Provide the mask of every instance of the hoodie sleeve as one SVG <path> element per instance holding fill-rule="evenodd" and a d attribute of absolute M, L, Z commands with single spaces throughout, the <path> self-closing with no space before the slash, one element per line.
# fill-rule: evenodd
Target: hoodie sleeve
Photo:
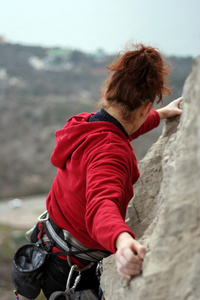
<path fill-rule="evenodd" d="M 141 135 L 146 133 L 146 132 L 150 131 L 156 127 L 160 124 L 160 118 L 159 114 L 156 110 L 152 109 L 151 109 L 148 116 L 146 120 L 134 133 L 129 136 L 129 140 L 132 141 L 134 139 L 135 139 Z"/>
<path fill-rule="evenodd" d="M 128 163 L 127 152 L 123 154 L 123 151 L 109 151 L 106 153 L 100 149 L 90 154 L 90 162 L 88 165 L 86 183 L 86 197 L 87 201 L 86 206 L 86 213 L 85 217 L 87 229 L 91 237 L 108 250 L 113 253 L 116 253 L 115 241 L 119 234 L 123 232 L 127 232 L 134 237 L 133 233 L 124 221 L 126 213 L 126 209 L 129 201 L 133 194 L 132 184 L 130 182 L 130 175 L 127 171 L 128 167 Z"/>

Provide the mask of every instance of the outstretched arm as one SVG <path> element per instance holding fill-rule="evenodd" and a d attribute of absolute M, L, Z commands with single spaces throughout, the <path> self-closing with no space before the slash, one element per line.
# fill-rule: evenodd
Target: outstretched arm
<path fill-rule="evenodd" d="M 159 112 L 160 118 L 161 119 L 165 119 L 178 115 L 182 114 L 182 111 L 179 107 L 180 102 L 184 99 L 181 97 L 173 101 L 166 106 L 162 108 L 157 110 L 158 114 Z"/>

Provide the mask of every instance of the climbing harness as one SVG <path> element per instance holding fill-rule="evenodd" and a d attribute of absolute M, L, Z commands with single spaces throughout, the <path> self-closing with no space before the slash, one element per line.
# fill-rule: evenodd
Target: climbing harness
<path fill-rule="evenodd" d="M 61 250 L 67 253 L 71 253 L 66 256 L 70 255 L 83 260 L 87 263 L 90 262 L 98 262 L 102 259 L 110 255 L 110 252 L 91 249 L 85 246 L 73 237 L 68 231 L 64 229 L 60 229 L 53 221 L 49 216 L 48 212 L 46 210 L 44 213 L 39 216 L 38 221 L 44 224 L 45 233 L 42 238 L 43 243 L 48 242 L 55 244 L 56 247 Z"/>

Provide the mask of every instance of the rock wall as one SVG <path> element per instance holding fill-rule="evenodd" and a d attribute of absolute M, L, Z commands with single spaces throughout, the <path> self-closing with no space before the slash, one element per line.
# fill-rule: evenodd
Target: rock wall
<path fill-rule="evenodd" d="M 141 176 L 134 189 L 136 195 L 129 205 L 127 215 L 127 223 L 135 233 L 137 238 L 148 250 L 143 265 L 143 272 L 141 276 L 135 277 L 130 281 L 123 280 L 117 273 L 114 259 L 114 255 L 104 260 L 103 265 L 104 270 L 101 283 L 106 300 L 117 300 L 121 299 L 132 300 L 200 300 L 200 179 L 200 56 L 193 63 L 193 70 L 185 82 L 183 93 L 183 116 L 173 118 L 165 122 L 162 134 L 158 140 L 151 148 L 143 160 L 139 162 Z"/>

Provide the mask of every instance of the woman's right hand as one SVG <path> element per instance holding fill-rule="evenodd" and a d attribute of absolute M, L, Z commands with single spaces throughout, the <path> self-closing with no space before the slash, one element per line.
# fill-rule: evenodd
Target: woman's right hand
<path fill-rule="evenodd" d="M 180 103 L 183 101 L 183 97 L 181 97 L 171 102 L 166 106 L 162 108 L 157 110 L 158 114 L 159 112 L 160 118 L 161 119 L 165 119 L 170 118 L 177 115 L 181 115 L 183 111 L 179 107 Z"/>
<path fill-rule="evenodd" d="M 141 274 L 142 270 L 142 263 L 145 256 L 146 251 L 145 248 L 128 233 L 126 232 L 122 232 L 118 237 L 116 241 L 116 245 L 117 251 L 115 255 L 116 256 L 116 260 L 117 270 L 120 276 L 121 276 L 125 279 L 130 280 L 132 276 L 136 276 Z"/>

